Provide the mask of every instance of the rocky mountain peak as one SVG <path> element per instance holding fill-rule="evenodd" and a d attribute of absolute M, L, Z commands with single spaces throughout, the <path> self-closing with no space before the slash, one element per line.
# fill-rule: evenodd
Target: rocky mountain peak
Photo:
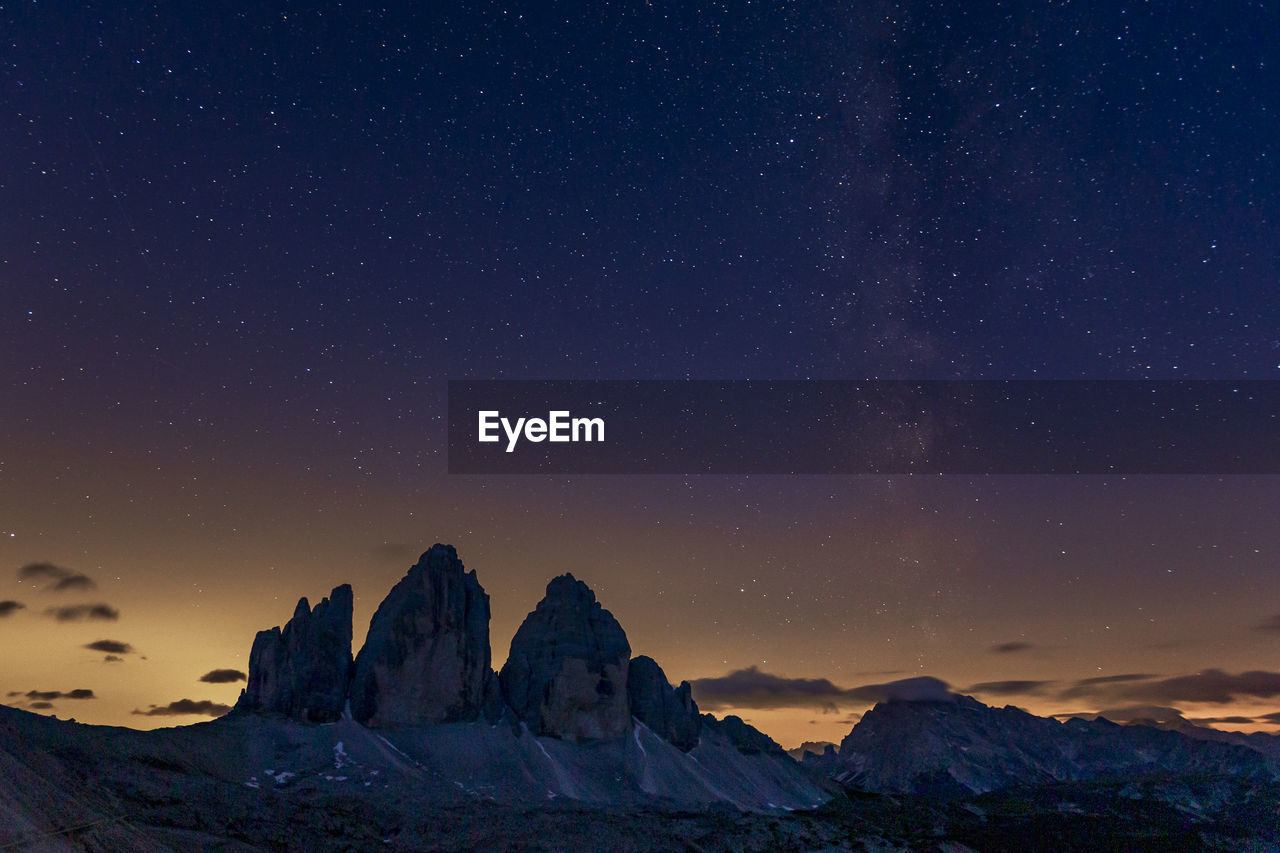
<path fill-rule="evenodd" d="M 486 699 L 495 700 L 488 627 L 490 615 L 489 599 L 472 571 L 466 571 L 453 546 L 437 544 L 422 554 L 419 560 L 391 590 L 373 615 L 365 644 L 356 658 L 350 693 L 352 712 L 356 720 L 375 726 L 396 726 L 475 719 L 485 707 Z"/>
<path fill-rule="evenodd" d="M 555 578 L 547 585 L 545 597 L 526 618 L 513 637 L 510 654 L 499 675 L 503 695 L 514 714 L 534 732 L 573 741 L 606 739 L 623 736 L 631 727 L 627 681 L 631 649 L 622 628 L 613 615 L 599 604 L 592 589 L 568 573 Z"/>

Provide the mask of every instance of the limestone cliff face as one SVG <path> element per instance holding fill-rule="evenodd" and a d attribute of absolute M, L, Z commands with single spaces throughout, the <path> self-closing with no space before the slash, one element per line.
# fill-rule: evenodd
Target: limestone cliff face
<path fill-rule="evenodd" d="M 638 656 L 630 661 L 627 683 L 631 714 L 656 734 L 686 752 L 697 745 L 702 723 L 698 708 L 691 695 L 691 686 L 686 680 L 674 689 L 660 666 L 649 656 Z"/>
<path fill-rule="evenodd" d="M 490 614 L 489 599 L 472 572 L 467 572 L 452 546 L 437 544 L 428 550 L 386 597 L 373 616 L 365 644 L 356 659 L 349 693 L 353 718 L 365 724 L 384 727 L 471 720 L 498 705 L 492 668 L 488 628 Z"/>
<path fill-rule="evenodd" d="M 575 742 L 619 738 L 629 732 L 631 715 L 627 688 L 630 648 L 623 630 L 615 618 L 597 602 L 594 594 L 585 584 L 568 574 L 553 579 L 547 586 L 546 596 L 526 618 L 512 640 L 510 655 L 499 676 L 504 699 L 517 718 L 527 724 L 532 732 Z"/>
<path fill-rule="evenodd" d="M 329 722 L 340 718 L 344 707 L 352 662 L 351 650 L 353 597 L 350 585 L 342 584 L 312 609 L 305 597 L 299 601 L 292 619 L 281 629 L 277 627 L 257 633 L 251 650 L 248 683 L 236 705 L 239 709 L 282 714 L 295 719 L 314 722 Z"/>

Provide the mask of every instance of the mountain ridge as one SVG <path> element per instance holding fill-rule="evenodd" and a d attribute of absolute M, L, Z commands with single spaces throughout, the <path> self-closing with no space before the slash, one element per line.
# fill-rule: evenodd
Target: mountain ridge
<path fill-rule="evenodd" d="M 878 793 L 948 795 L 982 793 L 1018 786 L 1076 782 L 1159 773 L 1192 773 L 1262 779 L 1276 777 L 1279 747 L 1274 740 L 1197 737 L 1184 731 L 1141 725 L 1121 725 L 1102 718 L 1091 720 L 1076 717 L 1063 721 L 1034 715 L 1013 706 L 990 707 L 969 696 L 956 695 L 944 700 L 891 700 L 880 703 L 864 714 L 836 750 L 803 755 L 803 765 L 851 788 Z"/>

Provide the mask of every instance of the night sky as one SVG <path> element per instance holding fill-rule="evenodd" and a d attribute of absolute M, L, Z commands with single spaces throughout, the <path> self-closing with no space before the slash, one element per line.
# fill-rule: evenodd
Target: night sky
<path fill-rule="evenodd" d="M 492 597 L 495 666 L 551 576 L 570 570 L 621 620 L 635 653 L 652 655 L 710 711 L 742 714 L 785 745 L 841 737 L 890 682 L 930 676 L 988 702 L 1036 711 L 1216 719 L 1246 730 L 1280 720 L 1280 479 L 1260 476 L 616 477 L 459 476 L 446 473 L 445 394 L 447 379 L 1280 379 L 1280 15 L 1270 3 L 497 3 L 361 5 L 4 3 L 0 4 L 0 636 L 0 701 L 84 721 L 147 727 L 197 721 L 233 702 L 242 683 L 214 670 L 245 670 L 254 631 L 284 623 L 303 594 L 314 603 L 341 581 L 355 586 L 357 649 L 377 602 L 432 542 L 452 543 Z"/>

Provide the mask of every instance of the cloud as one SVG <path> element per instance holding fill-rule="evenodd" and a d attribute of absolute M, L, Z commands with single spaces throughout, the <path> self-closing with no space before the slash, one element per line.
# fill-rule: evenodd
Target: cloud
<path fill-rule="evenodd" d="M 163 706 L 152 706 L 146 711 L 135 709 L 131 713 L 135 715 L 150 716 L 169 716 L 198 715 L 214 717 L 222 716 L 231 710 L 230 706 L 214 702 L 210 700 L 192 700 L 183 698 Z"/>
<path fill-rule="evenodd" d="M 1233 674 L 1214 667 L 1192 674 L 1161 678 L 1153 675 L 1137 673 L 1097 677 L 1076 681 L 1057 695 L 1062 699 L 1090 698 L 1101 704 L 1108 703 L 1120 709 L 1139 704 L 1162 707 L 1187 703 L 1228 704 L 1242 698 L 1272 698 L 1280 696 L 1280 672 L 1253 670 Z"/>
<path fill-rule="evenodd" d="M 231 683 L 247 680 L 247 676 L 244 672 L 234 669 L 215 669 L 203 675 L 199 679 L 200 682 L 216 684 Z"/>
<path fill-rule="evenodd" d="M 1170 723 L 1181 722 L 1185 720 L 1182 712 L 1179 708 L 1156 705 L 1132 705 L 1123 707 L 1102 710 L 1095 715 L 1120 724 L 1142 721 L 1150 721 L 1158 723 Z"/>
<path fill-rule="evenodd" d="M 1280 712 L 1274 712 L 1259 716 L 1256 721 L 1280 724 Z"/>
<path fill-rule="evenodd" d="M 1129 682 L 1152 679 L 1158 677 L 1152 674 L 1131 673 L 1127 674 L 1119 674 L 1108 676 L 1101 676 L 1082 679 L 1075 682 L 1076 686 L 1089 686 Z"/>
<path fill-rule="evenodd" d="M 0 601 L 0 618 L 7 617 L 11 615 L 18 610 L 25 609 L 25 605 L 20 602 L 11 600 Z"/>
<path fill-rule="evenodd" d="M 46 582 L 45 588 L 57 592 L 72 590 L 89 590 L 96 589 L 96 584 L 86 574 L 46 562 L 38 562 L 25 565 L 18 570 L 18 578 L 23 581 L 41 581 Z"/>
<path fill-rule="evenodd" d="M 81 688 L 79 689 L 74 689 L 68 692 L 31 690 L 22 695 L 30 699 L 42 701 L 49 701 L 57 699 L 72 699 L 76 700 L 95 699 L 96 697 L 93 690 Z"/>
<path fill-rule="evenodd" d="M 130 644 L 119 641 L 103 639 L 85 645 L 84 648 L 114 655 L 128 654 L 134 651 Z"/>
<path fill-rule="evenodd" d="M 1132 673 L 1093 677 L 1079 680 L 1059 693 L 1059 698 L 1070 699 L 1101 695 L 1115 692 L 1111 685 L 1123 684 L 1153 679 L 1158 677 L 1150 674 Z"/>
<path fill-rule="evenodd" d="M 1029 650 L 1034 648 L 1033 644 L 1021 641 L 1012 641 L 995 645 L 991 647 L 990 651 L 995 654 L 1010 654 Z"/>
<path fill-rule="evenodd" d="M 876 702 L 897 700 L 904 701 L 954 701 L 957 695 L 951 692 L 947 683 L 939 679 L 928 676 L 921 676 L 880 684 L 866 685 L 848 690 L 845 694 L 854 699 Z"/>
<path fill-rule="evenodd" d="M 1196 674 L 1167 678 L 1147 684 L 1138 685 L 1125 691 L 1132 696 L 1158 702 L 1193 702 L 1227 704 L 1239 697 L 1271 698 L 1280 695 L 1280 673 L 1256 670 L 1233 674 L 1217 669 L 1206 669 Z"/>
<path fill-rule="evenodd" d="M 1220 717 L 1203 717 L 1189 718 L 1190 722 L 1197 725 L 1230 724 L 1241 725 L 1255 724 L 1255 718 L 1244 716 L 1222 716 Z"/>
<path fill-rule="evenodd" d="M 1010 680 L 1002 681 L 984 682 L 972 685 L 963 692 L 1003 696 L 1042 693 L 1045 687 L 1053 683 L 1053 681 Z"/>
<path fill-rule="evenodd" d="M 28 563 L 17 570 L 18 579 L 24 581 L 30 580 L 56 581 L 77 573 L 73 571 L 47 562 Z"/>
<path fill-rule="evenodd" d="M 819 708 L 832 707 L 845 695 L 843 691 L 827 679 L 788 678 L 761 671 L 754 666 L 746 669 L 735 670 L 724 676 L 693 680 L 691 684 L 694 697 L 699 706 L 707 709 L 740 708 L 771 709 L 796 707 Z"/>
<path fill-rule="evenodd" d="M 86 575 L 82 574 L 74 574 L 58 581 L 52 586 L 53 591 L 59 592 L 71 590 L 92 590 L 96 589 L 96 583 Z"/>
<path fill-rule="evenodd" d="M 110 663 L 111 662 L 123 662 L 124 658 L 118 656 L 113 654 L 107 654 L 104 658 L 104 662 Z"/>
<path fill-rule="evenodd" d="M 931 677 L 916 677 L 885 683 L 843 689 L 824 678 L 789 678 L 761 671 L 756 666 L 733 671 L 722 677 L 698 679 L 692 683 L 694 697 L 699 706 L 709 710 L 731 708 L 775 709 L 784 708 L 815 708 L 827 713 L 838 713 L 841 706 L 860 705 L 897 699 L 909 701 L 942 700 L 950 701 L 955 698 L 945 682 Z"/>
<path fill-rule="evenodd" d="M 46 608 L 45 616 L 50 616 L 61 622 L 72 621 L 97 620 L 106 620 L 113 621 L 119 619 L 119 611 L 106 603 L 97 603 L 93 604 L 80 604 Z"/>
<path fill-rule="evenodd" d="M 1280 632 L 1280 614 L 1275 614 L 1262 622 L 1255 625 L 1254 630 L 1266 632 Z"/>
<path fill-rule="evenodd" d="M 28 708 L 42 710 L 52 709 L 54 707 L 50 702 L 42 701 L 29 703 Z"/>

